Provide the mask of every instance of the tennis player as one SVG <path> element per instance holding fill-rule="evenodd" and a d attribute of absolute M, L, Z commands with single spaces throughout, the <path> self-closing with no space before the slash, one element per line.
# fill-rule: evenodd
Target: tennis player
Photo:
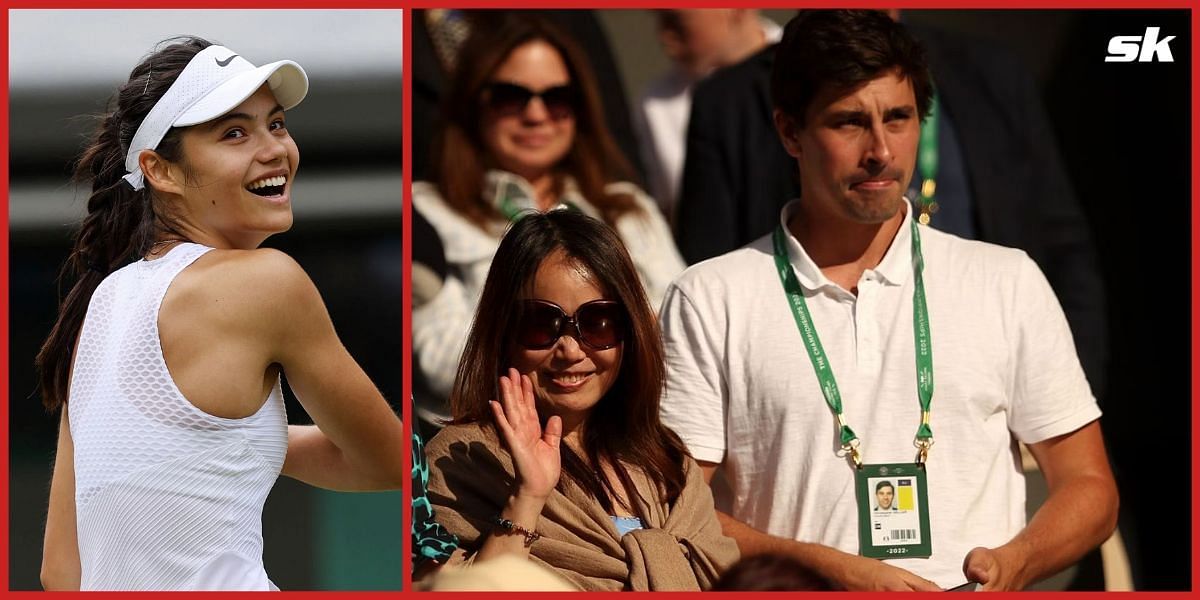
<path fill-rule="evenodd" d="M 279 251 L 259 248 L 266 238 L 292 227 L 291 195 L 300 157 L 284 114 L 306 96 L 309 80 L 300 65 L 284 60 L 257 67 L 234 51 L 195 37 L 166 42 L 134 68 L 76 167 L 75 178 L 92 186 L 86 214 L 62 276 L 74 282 L 37 360 L 46 408 L 62 412 L 45 536 L 41 581 L 47 589 L 189 590 L 277 590 L 264 570 L 261 517 L 264 501 L 280 473 L 320 487 L 338 490 L 398 489 L 405 474 L 400 460 L 406 448 L 400 421 L 339 340 L 317 290 L 298 263 Z M 283 373 L 316 426 L 288 426 L 279 378 Z"/>

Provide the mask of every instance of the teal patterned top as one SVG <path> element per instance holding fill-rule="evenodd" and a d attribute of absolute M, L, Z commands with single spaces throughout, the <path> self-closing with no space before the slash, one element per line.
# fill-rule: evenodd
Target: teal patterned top
<path fill-rule="evenodd" d="M 424 450 L 424 443 L 414 422 L 412 437 L 412 551 L 412 566 L 413 570 L 426 559 L 444 563 L 458 546 L 457 538 L 434 520 L 433 510 L 426 493 L 429 474 L 429 469 Z M 415 410 L 408 414 L 415 416 Z"/>

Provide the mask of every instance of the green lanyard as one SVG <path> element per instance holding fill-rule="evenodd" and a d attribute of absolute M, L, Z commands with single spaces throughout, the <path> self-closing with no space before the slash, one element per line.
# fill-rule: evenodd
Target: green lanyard
<path fill-rule="evenodd" d="M 938 204 L 934 199 L 936 191 L 936 181 L 938 169 L 938 127 L 939 105 L 935 94 L 931 99 L 930 112 L 922 126 L 919 142 L 918 157 L 917 163 L 922 179 L 922 183 L 919 197 L 916 201 L 920 212 L 916 219 L 923 225 L 929 224 L 932 215 L 938 211 Z"/>
<path fill-rule="evenodd" d="M 499 210 L 510 223 L 514 223 L 526 212 L 531 209 L 521 209 L 515 206 L 511 199 L 507 196 L 500 202 Z"/>
<path fill-rule="evenodd" d="M 514 223 L 527 214 L 534 210 L 530 208 L 518 208 L 510 197 L 506 197 L 501 201 L 499 209 L 504 216 L 512 223 Z M 583 212 L 578 206 L 568 200 L 564 200 L 550 210 L 560 209 L 573 210 Z"/>
<path fill-rule="evenodd" d="M 526 195 L 523 189 L 513 181 L 508 181 L 504 185 L 499 203 L 497 208 L 510 223 L 514 223 L 530 212 L 537 212 L 536 202 Z M 561 200 L 548 210 L 568 209 L 583 212 L 577 205 L 569 200 Z"/>
<path fill-rule="evenodd" d="M 845 422 L 841 397 L 836 381 L 814 325 L 798 280 L 788 258 L 785 229 L 780 224 L 773 233 L 775 264 L 792 312 L 826 401 L 835 414 L 839 426 L 841 448 L 851 456 L 857 469 L 862 466 L 858 437 Z M 914 442 L 919 450 L 918 463 L 924 463 L 933 440 L 930 424 L 930 407 L 934 388 L 931 341 L 926 297 L 923 282 L 923 261 L 917 220 L 911 220 L 913 268 L 914 272 L 913 319 L 918 396 L 921 409 L 921 420 Z"/>

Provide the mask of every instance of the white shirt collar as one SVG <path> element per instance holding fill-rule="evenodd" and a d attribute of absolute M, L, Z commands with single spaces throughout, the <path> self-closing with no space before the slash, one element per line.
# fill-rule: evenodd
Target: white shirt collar
<path fill-rule="evenodd" d="M 893 240 L 881 261 L 873 270 L 885 284 L 902 285 L 912 273 L 911 232 L 912 207 L 908 199 L 904 198 L 904 218 Z M 789 230 L 787 224 L 790 219 L 799 209 L 801 200 L 795 199 L 784 205 L 780 215 L 780 224 L 787 235 L 786 242 L 790 261 L 802 287 L 812 290 L 838 286 L 824 275 L 800 243 Z"/>

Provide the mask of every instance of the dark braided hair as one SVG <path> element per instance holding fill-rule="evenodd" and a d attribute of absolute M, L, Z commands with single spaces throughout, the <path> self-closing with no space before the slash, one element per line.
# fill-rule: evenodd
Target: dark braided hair
<path fill-rule="evenodd" d="M 137 191 L 124 180 L 126 154 L 133 137 L 145 117 L 178 77 L 193 57 L 213 43 L 197 37 L 179 37 L 165 41 L 162 47 L 145 58 L 133 69 L 127 82 L 120 87 L 109 102 L 110 112 L 104 115 L 91 141 L 81 154 L 75 166 L 73 179 L 80 184 L 90 184 L 92 190 L 87 202 L 87 213 L 74 239 L 74 246 L 59 274 L 60 287 L 73 280 L 72 286 L 60 304 L 58 318 L 35 359 L 43 404 L 51 413 L 66 403 L 73 351 L 91 297 L 98 285 L 108 274 L 149 251 L 156 237 L 164 232 L 177 233 L 168 210 L 156 203 L 149 184 Z M 167 161 L 176 162 L 181 159 L 180 128 L 172 128 L 154 150 Z"/>

